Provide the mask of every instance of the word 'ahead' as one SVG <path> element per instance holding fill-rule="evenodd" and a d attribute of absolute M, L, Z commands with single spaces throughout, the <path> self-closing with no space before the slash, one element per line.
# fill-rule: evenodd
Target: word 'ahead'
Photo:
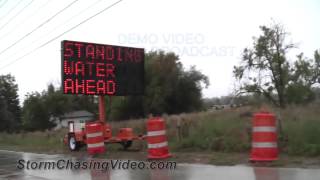
<path fill-rule="evenodd" d="M 109 45 L 98 44 L 70 41 L 64 40 L 66 41 L 62 41 L 62 81 L 63 93 L 68 94 L 104 95 L 113 95 L 117 96 L 132 95 L 139 95 L 143 94 L 144 88 L 144 49 L 140 48 L 125 47 Z"/>

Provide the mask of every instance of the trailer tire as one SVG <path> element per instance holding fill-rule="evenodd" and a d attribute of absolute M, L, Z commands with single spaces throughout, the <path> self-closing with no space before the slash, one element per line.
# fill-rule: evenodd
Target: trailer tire
<path fill-rule="evenodd" d="M 73 151 L 78 151 L 80 146 L 78 142 L 77 142 L 74 134 L 70 134 L 68 140 L 68 145 L 70 150 Z"/>
<path fill-rule="evenodd" d="M 124 150 L 127 150 L 130 146 L 131 148 L 132 142 L 133 141 L 123 141 L 125 142 L 121 142 L 122 147 L 123 145 Z"/>

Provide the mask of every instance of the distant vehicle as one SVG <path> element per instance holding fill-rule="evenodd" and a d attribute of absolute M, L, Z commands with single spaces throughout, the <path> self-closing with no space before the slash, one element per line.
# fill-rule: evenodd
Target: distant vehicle
<path fill-rule="evenodd" d="M 224 109 L 224 105 L 214 105 L 210 108 L 213 110 L 220 110 Z"/>
<path fill-rule="evenodd" d="M 211 108 L 209 109 L 214 110 L 220 110 L 232 108 L 237 108 L 243 106 L 242 104 L 226 104 L 224 105 L 215 105 L 211 106 Z"/>

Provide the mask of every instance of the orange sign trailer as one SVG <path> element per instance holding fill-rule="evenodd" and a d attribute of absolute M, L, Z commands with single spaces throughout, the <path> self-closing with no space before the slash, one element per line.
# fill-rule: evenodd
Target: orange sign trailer
<path fill-rule="evenodd" d="M 123 147 L 125 149 L 129 148 L 134 140 L 142 140 L 144 136 L 140 135 L 138 136 L 134 134 L 132 128 L 120 128 L 118 131 L 117 135 L 113 137 L 112 134 L 111 126 L 107 123 L 105 121 L 105 105 L 104 96 L 99 96 L 99 121 L 103 126 L 103 134 L 105 143 L 120 143 Z M 73 121 L 69 121 L 68 124 L 68 134 L 65 135 L 64 140 L 64 144 L 68 146 L 71 151 L 75 151 L 79 150 L 79 148 L 87 144 L 86 140 L 85 123 L 74 123 Z"/>
<path fill-rule="evenodd" d="M 112 136 L 111 126 L 105 122 L 106 116 L 104 95 L 112 96 L 137 95 L 143 94 L 144 88 L 144 49 L 140 48 L 127 47 L 72 41 L 62 41 L 61 65 L 62 77 L 62 89 L 64 94 L 74 94 L 95 95 L 99 95 L 99 120 L 95 122 L 102 124 L 104 141 L 106 143 L 121 143 L 125 149 L 129 148 L 134 140 L 142 140 L 144 136 L 140 135 L 138 136 L 134 134 L 132 128 L 120 128 L 116 136 Z M 75 123 L 71 120 L 68 124 L 68 134 L 65 135 L 64 140 L 64 144 L 68 145 L 71 151 L 76 151 L 83 145 L 87 145 L 87 135 L 85 129 L 86 123 Z"/>

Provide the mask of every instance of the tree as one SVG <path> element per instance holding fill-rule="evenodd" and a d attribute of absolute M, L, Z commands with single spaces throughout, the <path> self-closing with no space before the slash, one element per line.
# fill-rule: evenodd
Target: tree
<path fill-rule="evenodd" d="M 306 103 L 312 101 L 316 98 L 316 95 L 312 88 L 314 88 L 312 86 L 318 83 L 320 83 L 320 56 L 318 51 L 315 51 L 314 55 L 314 59 L 309 59 L 305 57 L 304 57 L 303 53 L 299 54 L 297 57 L 297 61 L 294 62 L 294 65 L 292 69 L 291 67 L 291 72 L 290 81 L 287 90 L 288 99 L 288 103 L 295 103 L 297 104 L 302 103 Z"/>
<path fill-rule="evenodd" d="M 199 110 L 202 108 L 202 97 L 201 92 L 203 83 L 206 88 L 209 84 L 209 81 L 207 77 L 193 67 L 189 71 L 184 70 L 178 56 L 173 53 L 166 53 L 162 51 L 156 52 L 148 52 L 145 57 L 146 64 L 145 68 L 146 86 L 144 101 L 144 109 L 145 113 L 159 114 L 164 113 L 172 114 L 174 113 L 189 112 Z"/>
<path fill-rule="evenodd" d="M 110 113 L 113 115 L 109 116 L 113 119 L 124 119 L 142 117 L 150 114 L 159 115 L 165 113 L 171 114 L 175 113 L 190 112 L 200 110 L 204 107 L 202 103 L 202 96 L 201 92 L 203 87 L 207 87 L 209 85 L 209 81 L 207 77 L 193 67 L 186 71 L 179 60 L 179 57 L 172 52 L 166 53 L 162 51 L 152 51 L 145 54 L 145 92 L 144 96 L 113 97 L 112 98 L 112 103 Z M 105 104 L 110 104 L 107 99 Z M 110 110 L 110 105 L 106 108 Z"/>
<path fill-rule="evenodd" d="M 15 82 L 15 78 L 9 74 L 7 75 L 1 75 L 0 78 L 0 131 L 6 131 L 10 132 L 19 130 L 20 129 L 21 121 L 21 109 L 19 105 L 18 92 L 17 94 L 18 89 L 18 85 Z"/>
<path fill-rule="evenodd" d="M 173 113 L 190 112 L 200 110 L 203 108 L 202 93 L 202 82 L 206 88 L 209 84 L 209 81 L 207 77 L 208 76 L 203 75 L 200 71 L 196 70 L 194 66 L 193 65 L 189 71 L 183 71 L 178 79 L 179 79 L 177 83 L 177 87 L 174 91 L 172 96 L 172 100 L 168 102 L 168 111 L 169 113 Z"/>
<path fill-rule="evenodd" d="M 23 104 L 23 117 L 22 115 L 23 120 L 23 124 L 25 129 L 30 131 L 41 130 L 49 129 L 55 125 L 53 123 L 49 121 L 49 113 L 43 100 L 40 93 L 35 92 L 30 94 L 26 95 L 26 98 Z"/>
<path fill-rule="evenodd" d="M 25 129 L 31 131 L 38 130 L 42 130 L 49 129 L 55 126 L 51 119 L 60 117 L 64 114 L 71 111 L 80 110 L 86 110 L 90 112 L 96 112 L 97 108 L 96 104 L 92 100 L 92 96 L 76 95 L 69 95 L 63 94 L 61 90 L 56 90 L 52 84 L 49 84 L 47 90 L 41 93 L 35 92 L 27 95 L 23 104 L 23 124 Z"/>
<path fill-rule="evenodd" d="M 237 89 L 237 94 L 248 93 L 253 93 L 266 96 L 265 97 L 269 100 L 281 108 L 285 108 L 287 103 L 298 103 L 310 101 L 314 99 L 313 93 L 311 90 L 311 86 L 319 81 L 320 71 L 320 56 L 317 50 L 315 53 L 314 60 L 311 60 L 303 57 L 303 54 L 298 55 L 294 65 L 290 65 L 287 55 L 288 51 L 296 47 L 291 43 L 287 43 L 286 39 L 288 35 L 281 24 L 274 24 L 269 27 L 265 26 L 260 27 L 262 34 L 258 38 L 254 38 L 253 48 L 245 48 L 243 52 L 241 64 L 239 66 L 235 66 L 233 72 L 240 85 Z"/>
<path fill-rule="evenodd" d="M 60 117 L 62 115 L 67 112 L 78 110 L 86 110 L 90 112 L 95 112 L 97 108 L 97 107 L 92 100 L 93 96 L 78 95 L 73 95 L 63 94 L 61 90 L 59 89 L 56 90 L 52 84 L 49 84 L 47 90 L 48 91 L 43 91 L 41 97 L 44 100 L 45 104 L 50 116 L 56 117 Z"/>
<path fill-rule="evenodd" d="M 172 99 L 169 98 L 173 92 L 177 87 L 178 78 L 181 74 L 182 68 L 182 64 L 178 61 L 178 57 L 173 53 L 166 53 L 162 51 L 153 51 L 155 52 L 150 52 L 145 55 L 145 91 L 144 108 L 147 113 L 160 114 L 167 111 L 167 101 Z"/>
<path fill-rule="evenodd" d="M 282 108 L 286 107 L 287 103 L 300 103 L 309 102 L 315 99 L 314 92 L 311 87 L 315 83 L 319 82 L 320 68 L 320 57 L 318 52 L 316 50 L 314 61 L 305 59 L 302 54 L 298 55 L 298 59 L 293 66 L 289 63 L 287 55 L 288 51 L 295 47 L 294 44 L 285 42 L 288 34 L 284 29 L 281 24 L 274 24 L 269 27 L 263 26 L 260 27 L 262 34 L 258 38 L 254 38 L 253 49 L 245 48 L 243 52 L 241 64 L 239 66 L 235 66 L 233 72 L 240 85 L 236 90 L 238 95 L 244 93 L 253 93 L 256 95 L 262 95 L 276 105 Z M 282 133 L 280 117 L 279 119 L 280 134 Z"/>

